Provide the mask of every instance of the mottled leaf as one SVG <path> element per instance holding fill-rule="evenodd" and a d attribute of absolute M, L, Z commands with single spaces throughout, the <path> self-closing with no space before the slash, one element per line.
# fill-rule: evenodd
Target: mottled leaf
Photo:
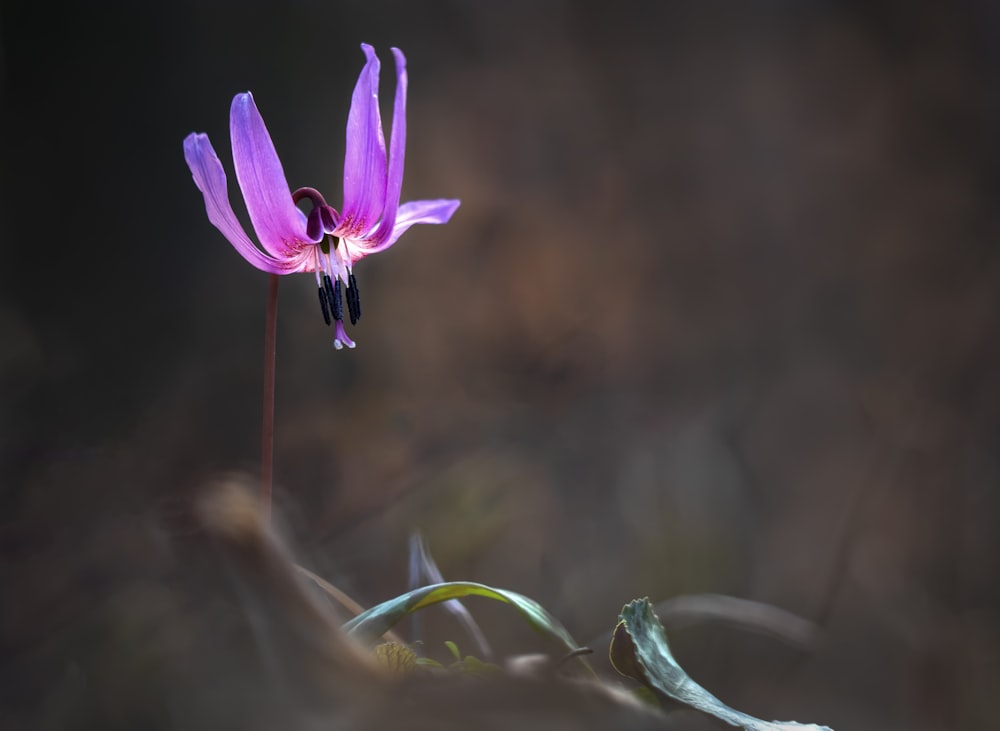
<path fill-rule="evenodd" d="M 828 727 L 792 722 L 767 722 L 731 708 L 694 681 L 679 665 L 670 650 L 665 632 L 648 599 L 632 600 L 623 609 L 611 640 L 610 655 L 612 664 L 621 674 L 634 679 L 656 692 L 714 716 L 734 726 L 738 726 L 750 731 L 831 731 Z"/>

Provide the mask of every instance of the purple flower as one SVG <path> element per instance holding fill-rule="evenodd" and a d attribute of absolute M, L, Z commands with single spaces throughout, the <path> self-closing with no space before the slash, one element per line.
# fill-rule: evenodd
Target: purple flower
<path fill-rule="evenodd" d="M 231 105 L 230 128 L 236 176 L 253 226 L 262 246 L 255 245 L 238 221 L 229 202 L 225 171 L 206 134 L 192 133 L 184 140 L 184 156 L 198 188 L 202 191 L 209 219 L 249 263 L 265 272 L 282 275 L 299 272 L 315 272 L 324 319 L 335 324 L 335 347 L 355 347 L 344 330 L 341 285 L 345 287 L 348 313 L 353 325 L 362 315 L 352 266 L 363 257 L 390 248 L 409 227 L 418 223 L 446 223 L 461 203 L 452 199 L 424 200 L 399 204 L 405 154 L 407 77 L 403 52 L 393 47 L 397 77 L 390 144 L 387 156 L 378 99 L 380 62 L 371 45 L 361 44 L 367 60 L 355 87 L 347 124 L 342 213 L 327 204 L 322 195 L 313 188 L 301 188 L 291 193 L 269 133 L 249 92 L 238 94 Z M 312 204 L 308 215 L 296 206 L 303 200 Z"/>

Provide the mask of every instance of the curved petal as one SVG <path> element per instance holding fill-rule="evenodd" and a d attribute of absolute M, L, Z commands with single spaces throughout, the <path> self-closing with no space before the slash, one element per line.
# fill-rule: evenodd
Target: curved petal
<path fill-rule="evenodd" d="M 255 267 L 263 271 L 278 274 L 287 274 L 297 269 L 294 262 L 274 259 L 261 252 L 248 237 L 235 215 L 229 200 L 225 171 L 207 136 L 203 134 L 190 133 L 183 142 L 184 155 L 196 185 L 203 194 L 209 220 L 230 242 L 242 257 Z"/>
<path fill-rule="evenodd" d="M 439 199 L 435 200 L 411 201 L 400 206 L 391 234 L 384 242 L 377 243 L 372 240 L 351 241 L 351 244 L 357 255 L 352 252 L 352 261 L 357 261 L 365 256 L 383 251 L 393 245 L 407 229 L 416 224 L 440 224 L 447 223 L 460 205 L 460 200 L 454 199 Z"/>
<path fill-rule="evenodd" d="M 380 217 L 385 204 L 386 188 L 386 153 L 378 100 L 378 90 L 380 63 L 371 46 L 363 43 L 362 48 L 368 60 L 359 77 L 353 93 L 347 126 L 344 174 L 344 203 L 340 228 L 342 236 L 350 237 L 371 229 Z"/>
<path fill-rule="evenodd" d="M 317 243 L 307 235 L 305 216 L 295 205 L 276 151 L 251 94 L 247 92 L 235 96 L 231 107 L 230 126 L 236 175 L 253 225 L 265 249 L 273 256 L 282 258 L 299 254 L 303 244 Z"/>
<path fill-rule="evenodd" d="M 390 143 L 385 204 L 380 225 L 370 239 L 376 245 L 382 244 L 391 237 L 396 219 L 402 185 L 406 139 L 406 108 L 408 80 L 405 55 L 397 48 L 392 48 L 397 72 L 397 80 L 393 111 L 393 119 Z"/>

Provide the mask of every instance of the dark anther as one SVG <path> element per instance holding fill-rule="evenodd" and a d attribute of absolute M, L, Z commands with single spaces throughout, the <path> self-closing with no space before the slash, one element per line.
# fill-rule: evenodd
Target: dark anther
<path fill-rule="evenodd" d="M 341 293 L 341 285 L 339 279 L 333 282 L 330 276 L 323 274 L 323 285 L 330 311 L 334 320 L 339 321 L 343 319 L 342 296 Z"/>
<path fill-rule="evenodd" d="M 352 271 L 349 275 L 346 295 L 351 324 L 354 325 L 361 318 L 361 310 L 358 289 L 355 277 Z"/>
<path fill-rule="evenodd" d="M 339 279 L 334 284 L 333 294 L 334 314 L 336 320 L 343 320 L 343 312 L 341 288 L 341 283 Z"/>
<path fill-rule="evenodd" d="M 323 315 L 326 325 L 330 326 L 331 321 L 326 292 L 323 287 L 319 287 L 318 293 Z"/>

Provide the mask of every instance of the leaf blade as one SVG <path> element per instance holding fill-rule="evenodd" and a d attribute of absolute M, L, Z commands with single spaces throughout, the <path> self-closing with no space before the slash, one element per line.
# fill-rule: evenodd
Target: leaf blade
<path fill-rule="evenodd" d="M 471 596 L 481 596 L 511 605 L 528 623 L 531 627 L 544 636 L 550 637 L 568 653 L 580 647 L 565 628 L 537 602 L 525 596 L 512 591 L 500 589 L 477 583 L 456 581 L 436 584 L 416 589 L 377 605 L 357 616 L 343 625 L 343 630 L 356 637 L 365 638 L 379 637 L 410 613 L 441 602 Z M 593 671 L 585 660 L 581 656 L 578 660 L 593 676 Z"/>
<path fill-rule="evenodd" d="M 645 598 L 634 600 L 622 608 L 609 650 L 612 665 L 623 675 L 633 678 L 654 691 L 716 717 L 730 724 L 752 731 L 833 731 L 827 727 L 793 722 L 765 721 L 730 707 L 692 679 L 677 662 L 670 649 L 665 632 L 649 600 Z"/>

